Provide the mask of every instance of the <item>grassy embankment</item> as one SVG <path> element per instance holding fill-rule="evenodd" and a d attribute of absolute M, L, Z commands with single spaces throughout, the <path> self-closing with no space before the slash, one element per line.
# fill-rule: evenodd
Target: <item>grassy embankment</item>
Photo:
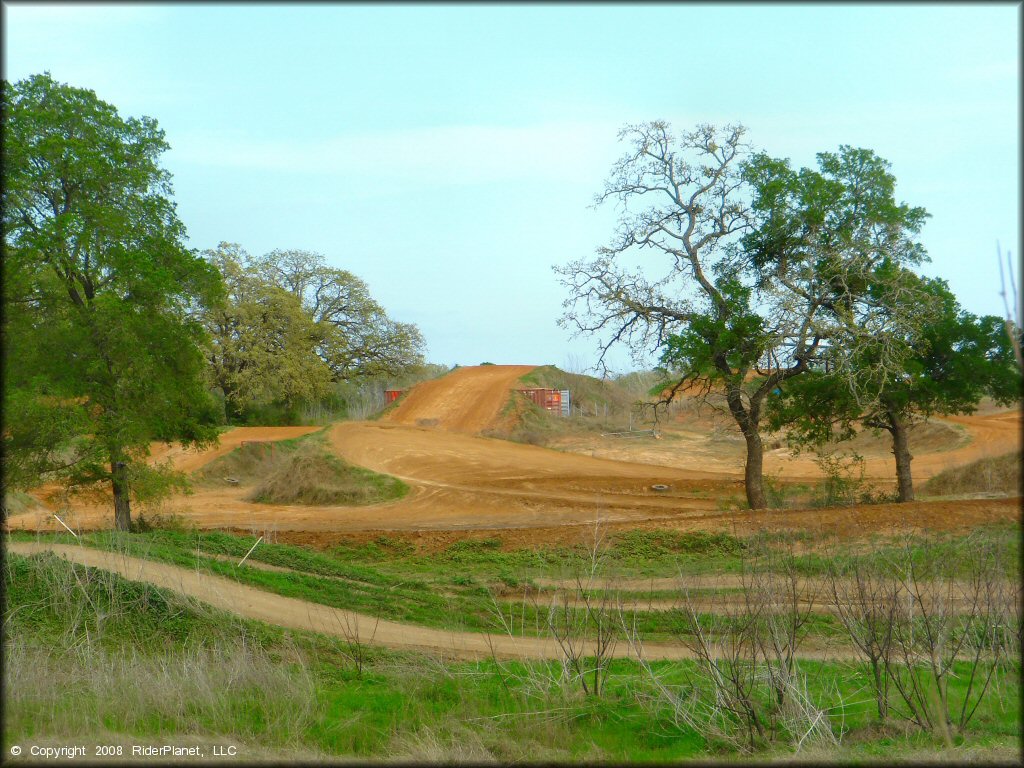
<path fill-rule="evenodd" d="M 580 435 L 627 429 L 636 396 L 627 388 L 612 381 L 607 381 L 584 375 L 568 373 L 550 365 L 537 368 L 519 379 L 521 388 L 545 388 L 571 391 L 573 415 L 569 419 L 556 418 L 521 395 L 513 393 L 502 410 L 498 425 L 484 433 L 488 436 L 536 445 L 547 445 L 554 439 L 576 434 Z"/>
<path fill-rule="evenodd" d="M 487 760 L 547 759 L 674 760 L 734 755 L 733 746 L 678 721 L 652 679 L 633 661 L 612 661 L 602 696 L 586 696 L 577 681 L 564 677 L 559 663 L 449 662 L 423 655 L 354 647 L 343 639 L 285 630 L 233 617 L 177 595 L 42 555 L 6 558 L 6 744 L 103 737 L 104 743 L 181 738 L 241 744 L 240 758 L 349 756 Z M 324 592 L 329 584 L 352 582 L 353 595 L 370 594 L 408 578 L 425 586 L 390 595 L 390 605 L 418 601 L 420 620 L 427 618 L 428 592 L 457 591 L 467 579 L 483 584 L 519 570 L 558 577 L 573 554 L 569 550 L 511 551 L 486 542 L 421 553 L 391 540 L 321 552 L 273 544 L 256 549 L 261 560 L 340 578 L 249 570 L 211 560 L 211 570 L 234 569 L 240 581 L 273 576 L 262 588 L 328 603 L 338 597 Z M 876 724 L 864 663 L 801 663 L 810 698 L 826 709 L 831 738 L 812 736 L 802 743 L 800 756 L 821 759 L 1014 757 L 1019 734 L 1019 662 L 996 674 L 998 689 L 983 701 L 968 730 L 948 748 L 938 734 L 906 728 L 894 718 L 887 727 Z M 690 539 L 639 534 L 622 537 L 605 553 L 627 573 L 669 573 L 671 564 L 696 573 L 740 564 L 745 543 L 726 538 Z M 120 539 L 93 536 L 88 543 L 149 548 L 149 556 L 185 564 L 189 548 L 243 555 L 252 539 L 215 534 L 159 531 Z M 706 685 L 693 662 L 654 663 L 661 686 Z M 920 561 L 946 559 L 959 540 L 914 543 Z M 768 757 L 789 756 L 802 733 L 783 734 L 756 753 Z M 967 675 L 949 679 L 950 696 L 963 696 Z M 821 570 L 821 561 L 809 556 L 800 561 L 809 573 Z M 1000 529 L 987 534 L 1005 542 L 1020 532 Z M 368 605 L 353 596 L 351 608 Z M 462 624 L 450 613 L 447 626 Z"/>
<path fill-rule="evenodd" d="M 514 618 L 517 629 L 528 635 L 540 633 L 553 600 L 573 591 L 578 578 L 586 586 L 592 573 L 598 578 L 586 590 L 593 599 L 624 599 L 627 616 L 649 641 L 666 642 L 686 631 L 680 613 L 663 609 L 680 600 L 683 587 L 705 596 L 737 594 L 737 578 L 761 562 L 785 560 L 794 573 L 810 578 L 823 577 L 832 566 L 843 569 L 892 563 L 908 554 L 920 569 L 963 562 L 964 541 L 960 536 L 920 537 L 898 541 L 878 540 L 858 554 L 844 552 L 832 543 L 813 541 L 809 536 L 784 534 L 743 539 L 724 534 L 637 531 L 615 534 L 600 549 L 595 570 L 593 548 L 584 545 L 505 549 L 500 538 L 459 541 L 438 552 L 419 551 L 409 541 L 383 536 L 364 544 L 339 546 L 323 552 L 286 544 L 262 542 L 241 569 L 236 565 L 257 539 L 214 531 L 155 530 L 130 536 L 109 532 L 85 533 L 79 541 L 85 545 L 205 571 L 276 594 L 423 626 L 462 631 L 502 631 L 499 614 Z M 995 526 L 972 533 L 971 546 L 998 546 L 1005 552 L 1006 578 L 1015 578 L 1020 556 L 1018 526 Z M 821 641 L 834 641 L 842 634 L 834 616 L 824 610 L 814 612 L 806 629 Z M 707 578 L 731 574 L 735 579 L 720 585 L 707 584 Z M 63 543 L 75 543 L 69 534 L 54 534 L 46 539 Z M 33 534 L 15 533 L 15 540 L 36 540 Z M 662 610 L 647 610 L 644 602 L 658 602 Z M 289 570 L 260 570 L 259 563 Z"/>
<path fill-rule="evenodd" d="M 986 457 L 965 465 L 948 469 L 932 477 L 922 485 L 922 492 L 932 497 L 982 495 L 1015 496 L 1021 494 L 1021 467 L 1022 455 L 1018 450 L 996 457 Z"/>
<path fill-rule="evenodd" d="M 214 460 L 195 473 L 193 481 L 203 486 L 236 486 L 248 488 L 247 500 L 264 503 L 355 506 L 378 503 L 400 498 L 408 492 L 408 486 L 400 480 L 346 463 L 328 450 L 323 432 L 289 440 L 247 443 Z"/>

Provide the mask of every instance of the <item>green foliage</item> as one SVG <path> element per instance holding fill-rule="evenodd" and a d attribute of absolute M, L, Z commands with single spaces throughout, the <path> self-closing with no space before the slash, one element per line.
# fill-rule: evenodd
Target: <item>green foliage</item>
<path fill-rule="evenodd" d="M 250 262 L 251 268 L 267 283 L 282 288 L 297 298 L 320 332 L 313 350 L 327 366 L 336 380 L 401 374 L 409 368 L 423 364 L 423 338 L 416 326 L 394 321 L 371 296 L 367 285 L 351 272 L 327 266 L 325 257 L 319 253 L 295 249 L 273 251 Z"/>
<path fill-rule="evenodd" d="M 72 451 L 78 435 L 85 434 L 90 422 L 88 414 L 57 397 L 43 394 L 47 385 L 36 377 L 20 384 L 12 380 L 11 370 L 15 367 L 5 361 L 5 369 L 8 373 L 4 388 L 4 401 L 5 421 L 3 438 L 4 474 L 6 487 L 26 489 L 37 486 L 41 478 L 74 460 Z M 23 333 L 14 329 L 15 321 L 9 320 L 5 324 L 5 331 L 13 331 L 17 336 Z M 33 383 L 38 384 L 38 389 L 33 389 Z"/>
<path fill-rule="evenodd" d="M 971 413 L 985 395 L 1004 405 L 1019 401 L 1022 381 L 1002 320 L 995 316 L 978 317 L 961 309 L 944 280 L 905 275 L 918 286 L 918 293 L 927 295 L 934 312 L 929 322 L 902 338 L 909 355 L 897 366 L 882 365 L 884 340 L 859 347 L 850 357 L 850 365 L 873 379 L 867 387 L 852 381 L 845 369 L 816 370 L 796 381 L 788 382 L 779 395 L 770 399 L 767 413 L 772 428 L 789 427 L 788 438 L 793 447 L 817 446 L 854 437 L 856 423 L 905 435 L 908 424 L 935 415 Z"/>
<path fill-rule="evenodd" d="M 714 290 L 719 295 L 705 314 L 695 315 L 682 332 L 668 336 L 663 348 L 661 363 L 669 370 L 683 372 L 686 378 L 713 380 L 726 379 L 738 386 L 742 384 L 745 373 L 755 366 L 775 342 L 766 329 L 764 321 L 751 306 L 752 289 L 740 282 L 735 272 L 729 270 L 715 277 Z"/>
<path fill-rule="evenodd" d="M 5 467 L 10 467 L 10 479 L 23 486 L 37 484 L 45 475 L 82 487 L 113 480 L 115 498 L 123 501 L 117 524 L 126 528 L 132 470 L 137 478 L 152 440 L 206 443 L 215 439 L 216 408 L 203 382 L 203 330 L 195 315 L 196 307 L 216 299 L 221 289 L 217 272 L 184 248 L 185 229 L 175 215 L 168 172 L 159 166 L 159 157 L 168 146 L 154 119 L 120 117 L 115 108 L 96 98 L 94 92 L 57 83 L 46 73 L 3 87 L 4 158 L 3 174 L 4 284 L 4 406 L 10 430 L 4 433 Z"/>
<path fill-rule="evenodd" d="M 210 339 L 207 355 L 215 385 L 224 393 L 229 418 L 237 419 L 246 408 L 265 402 L 284 401 L 286 409 L 297 401 L 319 398 L 327 393 L 331 372 L 314 351 L 322 333 L 302 306 L 300 299 L 285 289 L 261 278 L 251 264 L 251 258 L 237 245 L 222 242 L 218 248 L 204 252 L 205 259 L 222 274 L 226 289 L 223 301 L 207 309 L 203 317 Z"/>
<path fill-rule="evenodd" d="M 416 326 L 394 322 L 370 295 L 366 284 L 349 272 L 327 266 L 323 255 L 305 251 L 279 249 L 256 259 L 236 244 L 223 243 L 203 254 L 223 274 L 227 289 L 226 300 L 204 313 L 204 322 L 211 337 L 208 356 L 216 386 L 224 393 L 228 417 L 234 422 L 299 423 L 301 403 L 316 403 L 341 416 L 347 395 L 330 386 L 332 381 L 382 391 L 384 377 L 400 375 L 423 364 L 422 352 L 423 340 Z"/>
<path fill-rule="evenodd" d="M 765 476 L 764 480 L 766 500 L 770 509 L 781 509 L 786 508 L 792 505 L 792 497 L 797 493 L 806 489 L 806 486 L 788 484 L 779 480 L 778 476 Z"/>
<path fill-rule="evenodd" d="M 615 559 L 656 559 L 672 554 L 701 555 L 737 555 L 746 549 L 744 542 L 728 534 L 706 532 L 702 531 L 682 532 L 668 530 L 664 531 L 642 531 L 638 530 L 620 534 L 615 537 L 615 546 L 612 552 Z"/>
<path fill-rule="evenodd" d="M 847 457 L 823 454 L 816 459 L 816 463 L 824 475 L 824 479 L 815 490 L 811 505 L 821 507 L 848 506 L 858 503 L 861 499 L 865 471 L 864 459 L 857 454 Z"/>
<path fill-rule="evenodd" d="M 759 216 L 759 226 L 744 235 L 744 249 L 758 269 L 768 274 L 781 274 L 790 269 L 810 269 L 831 287 L 836 299 L 853 298 L 869 289 L 869 272 L 850 271 L 847 259 L 860 260 L 865 267 L 879 259 L 902 264 L 918 264 L 927 258 L 923 247 L 913 239 L 929 215 L 923 208 L 895 202 L 895 179 L 887 162 L 870 150 L 842 145 L 837 153 L 818 153 L 818 170 L 804 168 L 794 172 L 788 161 L 759 153 L 745 164 L 743 175 L 754 191 L 752 208 Z M 841 312 L 843 305 L 840 300 L 830 311 Z"/>

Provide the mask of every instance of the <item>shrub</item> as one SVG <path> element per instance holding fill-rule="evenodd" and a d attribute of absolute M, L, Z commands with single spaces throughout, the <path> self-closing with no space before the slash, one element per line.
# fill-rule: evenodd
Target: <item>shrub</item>
<path fill-rule="evenodd" d="M 281 454 L 271 462 L 271 470 L 249 496 L 249 500 L 268 503 L 323 505 L 365 505 L 401 497 L 407 492 L 408 486 L 398 479 L 346 464 L 325 451 L 322 444 L 309 440 L 294 451 Z"/>

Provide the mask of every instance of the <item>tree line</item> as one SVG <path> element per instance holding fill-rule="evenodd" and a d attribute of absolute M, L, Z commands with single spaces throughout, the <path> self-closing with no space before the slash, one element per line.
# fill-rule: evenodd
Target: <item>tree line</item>
<path fill-rule="evenodd" d="M 896 463 L 899 501 L 913 500 L 909 426 L 934 414 L 971 413 L 984 395 L 1006 404 L 1020 398 L 1021 372 L 1012 352 L 1022 330 L 996 316 L 978 317 L 962 309 L 944 280 L 922 276 L 914 270 L 929 259 L 917 237 L 929 214 L 922 208 L 897 201 L 889 163 L 868 149 L 847 146 L 817 155 L 817 168 L 794 169 L 789 160 L 752 150 L 742 126 L 703 126 L 677 133 L 663 120 L 625 127 L 618 137 L 629 145 L 626 154 L 614 165 L 595 203 L 616 202 L 622 212 L 611 244 L 599 248 L 595 257 L 553 267 L 569 293 L 561 325 L 598 338 L 599 368 L 611 348 L 625 345 L 639 362 L 653 351 L 660 355 L 662 381 L 654 390 L 669 404 L 682 390 L 721 395 L 746 444 L 745 483 L 747 503 L 753 510 L 767 507 L 763 476 L 763 432 L 784 429 L 795 446 L 818 445 L 851 437 L 856 424 L 890 433 Z"/>
<path fill-rule="evenodd" d="M 186 230 L 176 213 L 169 173 L 159 163 L 169 146 L 155 119 L 124 117 L 92 91 L 56 82 L 46 73 L 2 85 L 3 157 L 3 407 L 4 489 L 37 487 L 43 480 L 59 481 L 74 489 L 110 488 L 117 529 L 131 528 L 131 503 L 159 497 L 184 483 L 182 475 L 146 461 L 151 440 L 202 446 L 216 441 L 219 425 L 239 419 L 247 408 L 262 402 L 295 403 L 325 397 L 333 384 L 401 373 L 423 363 L 423 339 L 416 326 L 392 320 L 355 274 L 330 266 L 322 255 L 302 250 L 276 250 L 258 258 L 227 242 L 200 253 L 185 247 Z"/>
<path fill-rule="evenodd" d="M 2 85 L 3 153 L 3 463 L 5 488 L 34 487 L 45 477 L 79 488 L 110 486 L 118 529 L 130 528 L 131 501 L 159 497 L 184 481 L 180 475 L 146 461 L 153 439 L 201 446 L 215 441 L 219 424 L 238 420 L 260 402 L 289 406 L 327 396 L 332 386 L 399 374 L 423 363 L 423 339 L 416 326 L 392 320 L 358 277 L 311 251 L 278 249 L 257 258 L 231 242 L 200 252 L 185 247 L 185 227 L 176 214 L 169 174 L 159 162 L 169 146 L 155 119 L 124 117 L 90 91 L 60 83 L 45 74 Z M 818 155 L 818 168 L 801 168 L 748 147 L 742 126 L 704 126 L 676 135 L 664 121 L 624 128 L 629 151 L 613 168 L 597 201 L 617 201 L 623 210 L 615 238 L 593 258 L 555 267 L 570 294 L 562 324 L 600 337 L 599 365 L 614 344 L 627 345 L 638 358 L 658 350 L 666 403 L 684 387 L 721 392 L 746 445 L 745 484 L 750 508 L 765 508 L 762 433 L 785 428 L 796 445 L 816 445 L 850 436 L 857 424 L 891 433 L 901 501 L 913 499 L 908 427 L 931 414 L 970 413 L 985 394 L 1006 403 L 1020 396 L 1020 373 L 1012 351 L 1021 329 L 994 316 L 977 317 L 961 309 L 945 282 L 914 272 L 928 258 L 917 237 L 928 213 L 895 200 L 895 181 L 886 162 L 870 150 L 844 146 Z"/>

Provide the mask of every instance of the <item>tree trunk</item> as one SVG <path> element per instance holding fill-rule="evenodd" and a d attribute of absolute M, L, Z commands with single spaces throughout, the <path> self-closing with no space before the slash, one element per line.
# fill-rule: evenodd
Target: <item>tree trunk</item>
<path fill-rule="evenodd" d="M 129 487 L 127 472 L 127 465 L 124 461 L 112 460 L 111 467 L 112 486 L 114 499 L 115 515 L 115 526 L 117 530 L 130 531 L 131 521 Z"/>
<path fill-rule="evenodd" d="M 744 434 L 746 444 L 745 487 L 748 504 L 751 509 L 765 509 L 767 505 L 763 487 L 763 446 L 761 438 L 756 429 L 751 429 Z"/>
<path fill-rule="evenodd" d="M 898 483 L 898 502 L 908 502 L 914 500 L 914 494 L 911 470 L 911 462 L 913 457 L 909 449 L 909 442 L 908 425 L 896 415 L 889 413 L 889 419 L 891 427 L 890 431 L 893 439 L 893 453 L 895 457 Z"/>
<path fill-rule="evenodd" d="M 733 416 L 743 435 L 746 443 L 745 482 L 745 492 L 750 509 L 765 509 L 767 505 L 763 487 L 763 446 L 758 427 L 760 411 L 760 398 L 752 399 L 749 409 L 743 405 L 741 386 L 730 381 L 726 386 L 726 397 L 731 415 Z"/>
<path fill-rule="evenodd" d="M 885 722 L 887 717 L 887 684 L 884 671 L 880 669 L 878 658 L 871 657 L 871 663 L 875 686 L 876 704 L 879 722 Z"/>

